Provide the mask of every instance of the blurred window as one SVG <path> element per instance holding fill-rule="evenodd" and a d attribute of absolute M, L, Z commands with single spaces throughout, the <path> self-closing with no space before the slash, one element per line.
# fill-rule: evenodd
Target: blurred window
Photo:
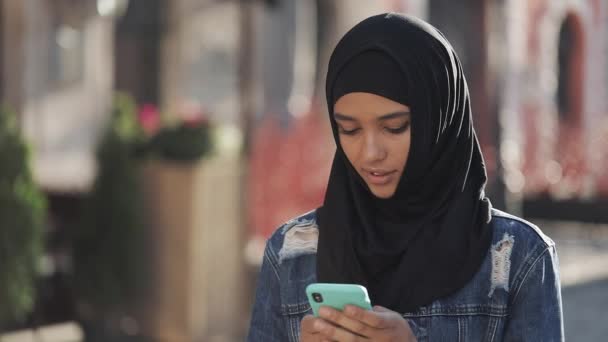
<path fill-rule="evenodd" d="M 51 88 L 63 87 L 70 84 L 81 81 L 84 77 L 84 72 L 85 34 L 84 29 L 89 7 L 85 5 L 83 1 L 67 0 L 51 0 L 50 26 L 48 32 L 48 51 L 49 55 L 48 62 L 48 81 Z"/>
<path fill-rule="evenodd" d="M 560 120 L 574 120 L 570 122 L 576 124 L 580 124 L 582 109 L 582 103 L 583 65 L 584 61 L 583 50 L 584 50 L 582 25 L 579 18 L 573 14 L 569 14 L 564 21 L 560 29 L 558 40 L 558 76 L 557 101 L 559 116 Z"/>
<path fill-rule="evenodd" d="M 50 48 L 48 61 L 49 81 L 51 87 L 59 87 L 82 80 L 84 68 L 84 35 L 82 30 L 68 25 L 62 24 L 53 28 L 49 33 Z"/>
<path fill-rule="evenodd" d="M 574 31 L 572 21 L 567 19 L 562 25 L 559 32 L 558 63 L 558 78 L 557 101 L 560 119 L 564 119 L 567 114 L 571 112 L 571 99 L 569 95 L 569 86 L 571 82 L 571 71 L 573 59 L 573 55 L 572 50 L 574 47 L 573 41 L 574 37 Z"/>
<path fill-rule="evenodd" d="M 238 119 L 238 78 L 239 8 L 237 3 L 231 2 L 220 2 L 189 12 L 183 12 L 178 19 L 182 23 L 173 26 L 173 31 L 169 35 L 177 34 L 179 45 L 177 49 L 178 62 L 175 66 L 179 81 L 177 88 L 179 107 L 184 105 L 183 101 L 198 103 L 211 115 L 211 119 L 224 123 L 235 123 Z"/>

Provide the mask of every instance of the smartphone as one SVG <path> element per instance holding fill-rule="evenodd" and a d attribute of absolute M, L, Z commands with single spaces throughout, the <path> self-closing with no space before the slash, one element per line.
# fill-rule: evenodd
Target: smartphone
<path fill-rule="evenodd" d="M 318 311 L 321 306 L 328 306 L 340 311 L 343 311 L 346 305 L 354 305 L 362 308 L 368 310 L 372 309 L 371 303 L 366 289 L 364 286 L 353 284 L 316 283 L 314 283 L 307 286 L 306 291 L 307 297 L 313 312 L 314 316 L 318 317 Z"/>

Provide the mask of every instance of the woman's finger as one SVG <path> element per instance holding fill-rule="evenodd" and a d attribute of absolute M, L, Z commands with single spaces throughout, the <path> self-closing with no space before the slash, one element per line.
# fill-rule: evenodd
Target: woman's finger
<path fill-rule="evenodd" d="M 377 312 L 392 312 L 392 311 L 384 307 L 377 305 L 376 304 L 373 308 L 374 311 Z"/>
<path fill-rule="evenodd" d="M 314 324 L 316 330 L 319 330 L 322 336 L 329 339 L 334 341 L 347 342 L 369 342 L 370 340 L 364 337 L 359 336 L 339 326 L 335 325 L 328 321 L 321 320 L 317 320 Z"/>
<path fill-rule="evenodd" d="M 326 307 L 322 307 L 319 312 L 320 316 L 336 325 L 340 326 L 357 335 L 365 337 L 371 337 L 371 327 L 358 320 L 351 318 L 347 316 L 341 312 L 332 308 Z"/>
<path fill-rule="evenodd" d="M 379 329 L 386 329 L 391 327 L 391 320 L 386 318 L 386 314 L 390 312 L 390 310 L 387 312 L 377 312 L 370 310 L 366 310 L 353 305 L 349 305 L 345 308 L 344 312 L 346 316 L 364 323 L 372 328 Z"/>

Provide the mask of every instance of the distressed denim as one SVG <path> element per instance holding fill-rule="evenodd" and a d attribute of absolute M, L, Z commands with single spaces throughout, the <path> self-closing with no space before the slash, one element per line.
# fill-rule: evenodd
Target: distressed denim
<path fill-rule="evenodd" d="M 493 242 L 481 267 L 468 284 L 454 294 L 437 300 L 413 312 L 401 313 L 408 321 L 419 341 L 564 341 L 562 305 L 557 256 L 554 242 L 531 223 L 497 210 L 493 210 L 491 224 L 493 232 Z M 256 342 L 288 341 L 294 342 L 299 340 L 301 318 L 312 312 L 305 293 L 306 286 L 316 281 L 316 242 L 318 234 L 315 210 L 283 224 L 268 240 L 258 280 L 249 333 L 247 341 Z"/>

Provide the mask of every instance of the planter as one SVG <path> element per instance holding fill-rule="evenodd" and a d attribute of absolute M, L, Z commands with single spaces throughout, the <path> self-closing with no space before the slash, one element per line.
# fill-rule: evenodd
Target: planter
<path fill-rule="evenodd" d="M 143 310 L 142 324 L 143 334 L 164 341 L 197 341 L 208 340 L 212 337 L 223 336 L 232 339 L 239 329 L 234 329 L 240 322 L 234 319 L 242 316 L 242 273 L 241 250 L 242 232 L 240 221 L 239 160 L 216 157 L 192 164 L 177 164 L 160 161 L 149 161 L 142 169 L 146 221 L 148 225 L 151 251 L 149 260 L 153 277 L 150 287 L 149 299 Z"/>

